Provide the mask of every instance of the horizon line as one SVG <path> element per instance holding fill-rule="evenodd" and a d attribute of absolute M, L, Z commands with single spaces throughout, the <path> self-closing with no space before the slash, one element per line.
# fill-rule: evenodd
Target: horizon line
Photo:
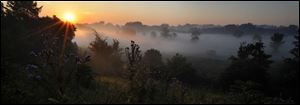
<path fill-rule="evenodd" d="M 96 24 L 102 22 L 104 22 L 104 24 L 109 24 L 123 26 L 127 23 L 132 22 L 140 22 L 143 24 L 141 25 L 152 26 L 159 26 L 163 24 L 169 24 L 167 25 L 171 26 L 188 25 L 186 24 L 195 25 L 210 25 L 219 26 L 234 25 L 239 25 L 246 24 L 250 23 L 254 25 L 265 25 L 278 27 L 283 26 L 287 26 L 294 25 L 298 27 L 300 26 L 296 24 L 293 24 L 282 25 L 268 24 L 262 24 L 250 22 L 238 23 L 221 24 L 205 23 L 190 23 L 186 22 L 188 23 L 178 24 L 172 24 L 163 22 L 160 24 L 146 24 L 141 21 L 128 21 L 123 24 L 121 24 L 105 21 L 95 21 L 97 22 L 92 22 L 86 23 L 78 22 L 74 23 L 75 25 L 80 24 Z"/>

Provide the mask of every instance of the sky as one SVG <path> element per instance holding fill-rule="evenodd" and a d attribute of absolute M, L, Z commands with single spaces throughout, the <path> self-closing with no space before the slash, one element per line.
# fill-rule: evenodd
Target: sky
<path fill-rule="evenodd" d="M 116 24 L 122 25 L 130 21 L 140 21 L 144 24 L 151 25 L 159 25 L 163 23 L 167 23 L 173 25 L 184 24 L 188 23 L 195 24 L 215 24 L 219 25 L 232 24 L 240 24 L 250 22 L 256 24 L 283 25 L 295 24 L 299 26 L 299 1 L 38 1 L 38 6 L 44 6 L 40 16 L 49 16 L 56 15 L 59 17 L 63 17 L 65 13 L 70 13 L 74 14 L 77 23 L 90 23 L 102 21 L 109 22 Z"/>

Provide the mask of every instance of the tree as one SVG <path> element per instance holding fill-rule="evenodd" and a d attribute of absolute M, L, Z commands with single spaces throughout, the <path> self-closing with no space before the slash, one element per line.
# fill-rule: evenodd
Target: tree
<path fill-rule="evenodd" d="M 242 43 L 238 50 L 237 57 L 233 56 L 230 57 L 231 62 L 230 66 L 226 69 L 222 76 L 221 80 L 225 87 L 229 86 L 231 84 L 235 81 L 237 80 L 244 81 L 250 81 L 261 84 L 261 85 L 265 85 L 266 81 L 267 70 L 272 62 L 272 61 L 268 59 L 272 56 L 267 54 L 266 55 L 264 51 L 263 50 L 264 47 L 262 42 L 260 41 L 258 42 L 253 43 L 255 44 L 249 44 L 245 45 L 245 43 Z"/>
<path fill-rule="evenodd" d="M 239 29 L 247 33 L 250 33 L 255 31 L 256 27 L 256 26 L 251 23 L 244 23 L 246 24 L 241 24 L 239 27 Z"/>
<path fill-rule="evenodd" d="M 238 28 L 238 26 L 234 24 L 230 24 L 225 26 L 224 25 L 224 29 L 229 32 L 231 33 L 235 32 Z"/>
<path fill-rule="evenodd" d="M 190 63 L 187 62 L 185 57 L 177 53 L 177 54 L 170 59 L 167 60 L 167 65 L 166 63 L 167 69 L 167 75 L 166 77 L 168 81 L 169 81 L 174 78 L 175 78 L 185 83 L 190 83 L 188 84 L 195 83 L 196 77 L 196 70 L 192 67 Z"/>
<path fill-rule="evenodd" d="M 163 71 L 163 67 L 164 65 L 162 60 L 162 56 L 160 52 L 158 50 L 154 49 L 151 49 L 147 50 L 144 54 L 144 55 L 142 59 L 146 66 L 151 70 L 151 74 L 152 78 L 153 78 L 157 80 L 163 78 L 165 72 Z"/>
<path fill-rule="evenodd" d="M 282 79 L 283 81 L 281 85 L 284 89 L 283 91 L 287 92 L 283 95 L 291 96 L 296 102 L 300 102 L 298 101 L 299 95 L 299 61 L 299 34 L 295 36 L 296 41 L 295 41 L 292 43 L 296 46 L 294 48 L 290 50 L 290 53 L 294 56 L 291 58 L 287 58 L 284 60 L 286 64 L 285 68 L 281 70 L 281 73 L 283 77 Z"/>
<path fill-rule="evenodd" d="M 89 56 L 80 56 L 77 51 L 78 47 L 76 43 L 71 41 L 75 35 L 76 29 L 74 25 L 68 22 L 64 22 L 55 16 L 51 17 L 48 16 L 44 17 L 39 17 L 38 15 L 42 7 L 37 7 L 36 2 L 24 1 L 8 1 L 5 9 L 6 15 L 4 20 L 1 16 L 1 67 L 3 67 L 1 76 L 5 75 L 5 78 L 1 78 L 1 89 L 1 93 L 5 91 L 5 96 L 11 96 L 3 99 L 5 102 L 14 103 L 15 100 L 20 100 L 16 103 L 35 103 L 46 102 L 47 98 L 46 97 L 54 98 L 61 102 L 65 102 L 66 98 L 67 90 L 71 89 L 73 93 L 77 93 L 79 89 L 73 90 L 75 85 L 82 87 L 88 87 L 93 80 L 92 73 L 86 63 L 89 61 Z M 16 89 L 19 93 L 15 94 Z M 6 82 L 2 85 L 2 81 Z M 39 98 L 32 98 L 37 96 Z M 2 66 L 3 63 L 6 66 Z M 22 95 L 18 94 L 22 93 Z"/>
<path fill-rule="evenodd" d="M 36 2 L 30 1 L 7 1 L 6 7 L 2 5 L 3 11 L 3 13 L 5 8 L 5 18 L 1 18 L 1 27 L 2 31 L 5 31 L 3 35 L 1 35 L 6 41 L 6 45 L 9 45 L 5 47 L 7 52 L 4 53 L 8 54 L 12 53 L 9 51 L 14 50 L 19 50 L 18 54 L 13 54 L 16 56 L 20 56 L 18 57 L 23 58 L 27 56 L 22 54 L 26 53 L 24 52 L 28 52 L 29 45 L 28 41 L 24 40 L 26 36 L 27 32 L 28 33 L 38 26 L 38 24 L 41 25 L 38 21 L 37 19 L 39 19 L 38 15 L 41 9 L 41 7 L 36 7 Z M 10 52 L 10 53 L 6 53 L 9 52 Z"/>
<path fill-rule="evenodd" d="M 16 17 L 17 20 L 25 20 L 32 19 L 36 19 L 40 16 L 38 16 L 42 8 L 42 5 L 41 7 L 37 7 L 37 3 L 33 1 L 7 1 L 7 5 L 8 11 L 7 9 L 8 14 L 12 15 L 12 16 Z"/>
<path fill-rule="evenodd" d="M 129 101 L 131 102 L 135 102 L 142 103 L 145 101 L 145 97 L 148 91 L 147 90 L 147 83 L 149 83 L 149 69 L 145 68 L 145 67 L 141 61 L 142 61 L 142 57 L 139 45 L 135 44 L 135 42 L 133 41 L 131 41 L 131 47 L 129 48 L 130 47 L 125 48 L 125 52 L 129 63 L 127 71 L 128 69 L 128 77 L 127 75 L 129 82 L 129 90 L 128 92 L 130 95 Z"/>
<path fill-rule="evenodd" d="M 150 49 L 146 51 L 143 57 L 144 62 L 147 64 L 151 65 L 152 66 L 159 65 L 163 64 L 162 60 L 162 56 L 160 52 L 158 50 L 154 49 Z"/>
<path fill-rule="evenodd" d="M 121 72 L 120 70 L 121 70 L 122 63 L 123 63 L 121 59 L 121 53 L 122 49 L 119 47 L 119 43 L 118 40 L 113 40 L 113 41 L 112 45 L 109 45 L 106 40 L 107 39 L 103 39 L 94 29 L 95 35 L 95 41 L 91 42 L 89 48 L 93 53 L 93 59 L 92 59 L 94 67 L 101 72 L 103 73 L 101 74 L 117 74 Z"/>
<path fill-rule="evenodd" d="M 19 75 L 23 76 L 30 75 L 29 78 L 15 78 L 6 79 L 3 81 L 12 81 L 4 85 L 10 87 L 10 84 L 24 84 L 21 86 L 16 86 L 12 85 L 11 90 L 15 89 L 14 87 L 18 88 L 21 91 L 27 91 L 31 94 L 37 95 L 41 94 L 40 91 L 32 90 L 27 88 L 35 88 L 43 91 L 43 94 L 49 94 L 48 97 L 57 96 L 61 99 L 64 98 L 65 92 L 66 87 L 71 88 L 70 85 L 78 82 L 72 82 L 78 69 L 81 72 L 80 66 L 86 65 L 81 62 L 84 65 L 76 65 L 76 56 L 78 56 L 76 43 L 73 43 L 72 40 L 74 38 L 76 29 L 74 25 L 68 22 L 64 22 L 55 16 L 51 17 L 39 17 L 38 15 L 42 8 L 37 6 L 36 2 L 31 1 L 8 1 L 6 6 L 7 18 L 5 18 L 5 22 L 0 24 L 5 26 L 3 30 L 0 31 L 5 31 L 3 35 L 6 41 L 3 42 L 5 47 L 0 49 L 5 53 L 1 53 L 1 61 L 8 62 L 9 67 L 15 67 L 8 71 L 18 71 L 22 70 L 24 64 L 26 72 L 14 72 L 6 73 L 4 74 L 10 77 L 16 77 Z M 32 67 L 36 68 L 36 72 L 33 74 L 29 71 L 33 71 L 27 67 Z M 87 74 L 80 73 L 78 74 L 84 74 L 76 77 L 81 77 L 84 75 L 91 75 Z M 27 81 L 35 77 L 35 81 Z M 21 65 L 17 67 L 13 65 Z M 14 95 L 13 93 L 6 95 Z M 31 96 L 27 94 L 27 95 L 23 97 Z M 53 91 L 49 90 L 50 87 Z M 8 89 L 3 91 L 9 91 Z M 83 82 L 87 83 L 86 81 Z"/>
<path fill-rule="evenodd" d="M 143 24 L 143 23 L 139 21 L 134 21 L 136 22 L 128 22 L 123 26 L 125 27 L 133 29 L 137 31 L 142 31 L 142 29 L 146 26 L 144 25 Z"/>
<path fill-rule="evenodd" d="M 140 65 L 139 64 L 141 60 L 142 56 L 140 53 L 141 53 L 139 45 L 135 44 L 135 42 L 133 41 L 131 41 L 131 49 L 129 49 L 129 47 L 126 47 L 125 49 L 125 53 L 129 63 L 128 71 L 129 73 L 128 72 L 128 77 L 129 81 L 133 81 L 134 80 L 134 76 L 136 75 L 137 70 Z"/>
<path fill-rule="evenodd" d="M 199 36 L 201 33 L 199 29 L 195 28 L 191 28 L 190 32 L 191 30 L 191 41 L 195 41 L 199 40 Z"/>
<path fill-rule="evenodd" d="M 282 40 L 284 36 L 283 34 L 279 33 L 274 33 L 272 37 L 271 36 L 271 40 L 275 43 L 280 43 Z"/>
<path fill-rule="evenodd" d="M 58 93 L 62 98 L 65 93 L 65 89 L 68 83 L 68 79 L 69 75 L 72 75 L 76 68 L 75 63 L 75 57 L 77 54 L 77 48 L 76 44 L 72 42 L 73 37 L 74 39 L 76 29 L 74 25 L 70 23 L 66 22 L 67 23 L 63 22 L 59 19 L 54 16 L 53 18 L 46 17 L 44 18 L 39 18 L 41 22 L 36 26 L 41 29 L 37 32 L 36 33 L 38 34 L 32 34 L 32 35 L 28 37 L 33 43 L 29 42 L 25 42 L 33 44 L 28 48 L 32 48 L 34 50 L 31 52 L 41 54 L 38 56 L 40 59 L 36 61 L 34 61 L 41 65 L 45 65 L 43 69 L 50 68 L 52 68 L 50 70 L 54 71 L 52 75 L 54 74 L 56 80 L 49 79 L 48 81 L 56 81 L 58 88 Z M 53 26 L 51 27 L 48 26 Z M 48 27 L 46 28 L 43 27 Z"/>
<path fill-rule="evenodd" d="M 138 21 L 134 21 L 136 22 L 128 22 L 124 25 L 127 26 L 138 27 L 142 27 L 143 26 L 142 22 Z"/>
<path fill-rule="evenodd" d="M 284 35 L 285 34 L 278 33 L 274 33 L 272 37 L 271 35 L 271 41 L 272 39 L 271 46 L 272 47 L 274 52 L 277 52 L 280 46 L 281 45 L 285 42 L 283 40 L 282 42 Z"/>
<path fill-rule="evenodd" d="M 162 37 L 167 38 L 173 38 L 173 34 L 172 36 L 170 33 L 169 25 L 167 24 L 162 24 L 161 27 L 161 33 L 160 33 Z"/>

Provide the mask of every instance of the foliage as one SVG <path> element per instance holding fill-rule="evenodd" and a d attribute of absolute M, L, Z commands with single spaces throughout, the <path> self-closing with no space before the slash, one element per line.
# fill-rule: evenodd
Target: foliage
<path fill-rule="evenodd" d="M 158 50 L 154 49 L 151 49 L 147 50 L 144 54 L 143 58 L 142 59 L 144 64 L 145 62 L 145 66 L 151 70 L 151 76 L 152 78 L 157 80 L 160 79 L 164 78 L 165 72 L 163 69 L 164 69 L 164 64 L 162 60 L 162 56 L 160 52 Z"/>
<path fill-rule="evenodd" d="M 21 21 L 23 20 L 28 21 L 28 19 L 37 19 L 39 16 L 38 15 L 40 12 L 42 8 L 43 7 L 37 7 L 37 3 L 33 1 L 8 1 L 7 4 L 7 8 L 8 8 L 6 12 L 11 16 L 16 17 L 16 19 Z"/>
<path fill-rule="evenodd" d="M 168 24 L 162 24 L 161 27 L 160 31 L 162 32 L 160 33 L 162 37 L 168 39 L 172 39 L 176 37 L 176 35 L 175 34 L 171 34 L 170 29 Z"/>
<path fill-rule="evenodd" d="M 175 78 L 183 82 L 184 83 L 194 83 L 196 79 L 196 70 L 192 67 L 190 63 L 187 62 L 185 57 L 177 53 L 177 54 L 170 59 L 168 59 L 166 64 L 167 68 L 168 72 L 167 70 L 166 79 L 167 77 L 169 82 L 172 78 Z"/>
<path fill-rule="evenodd" d="M 199 29 L 197 28 L 192 28 L 190 29 L 191 33 L 191 41 L 195 41 L 199 40 L 199 36 L 201 33 Z"/>
<path fill-rule="evenodd" d="M 249 44 L 245 45 L 245 43 L 240 45 L 237 57 L 233 56 L 230 58 L 231 62 L 231 64 L 222 75 L 221 79 L 222 79 L 223 84 L 228 86 L 228 85 L 232 84 L 232 82 L 236 80 L 247 81 L 251 81 L 262 84 L 266 84 L 266 80 L 267 70 L 272 62 L 272 61 L 268 59 L 272 56 L 267 54 L 266 55 L 264 51 L 263 50 L 264 47 L 262 42 L 257 42 L 253 44 Z"/>
<path fill-rule="evenodd" d="M 122 49 L 119 47 L 119 43 L 118 41 L 114 39 L 112 44 L 110 46 L 107 42 L 105 38 L 104 40 L 94 29 L 95 35 L 95 41 L 91 42 L 89 48 L 92 51 L 93 55 L 92 63 L 93 67 L 96 67 L 93 69 L 97 69 L 94 71 L 101 72 L 101 74 L 108 74 L 119 75 L 121 74 L 116 74 L 122 72 L 119 70 L 121 70 L 123 63 L 121 60 L 121 58 L 122 52 L 121 54 Z"/>
<path fill-rule="evenodd" d="M 284 35 L 280 33 L 274 33 L 272 37 L 271 36 L 271 40 L 275 43 L 281 43 L 283 39 Z"/>
<path fill-rule="evenodd" d="M 1 55 L 1 74 L 6 77 L 1 79 L 1 93 L 6 92 L 1 94 L 1 100 L 4 100 L 4 103 L 48 103 L 47 98 L 53 97 L 59 101 L 63 101 L 68 100 L 66 93 L 66 89 L 73 89 L 79 86 L 88 87 L 89 81 L 93 81 L 89 69 L 85 67 L 87 62 L 89 61 L 89 56 L 78 57 L 77 49 L 77 45 L 71 41 L 75 35 L 74 32 L 76 29 L 74 25 L 67 22 L 63 22 L 55 16 L 51 17 L 39 17 L 38 15 L 42 8 L 36 6 L 36 2 L 28 1 L 8 1 L 5 12 L 5 16 L 1 20 L 1 31 Z M 2 97 L 3 96 L 12 96 L 10 97 Z M 18 91 L 18 95 L 14 93 Z M 79 78 L 81 79 L 74 79 Z"/>
<path fill-rule="evenodd" d="M 293 42 L 295 46 L 294 48 L 290 50 L 290 53 L 294 56 L 291 58 L 287 58 L 284 60 L 286 64 L 285 68 L 283 69 L 282 69 L 281 73 L 283 77 L 282 80 L 283 80 L 283 84 L 280 86 L 283 87 L 285 89 L 289 89 L 287 90 L 283 90 L 286 91 L 285 96 L 292 96 L 294 100 L 297 100 L 299 97 L 299 93 L 298 95 L 299 89 L 299 56 L 299 35 L 298 35 L 296 36 L 295 37 L 296 41 Z"/>
<path fill-rule="evenodd" d="M 142 57 L 139 45 L 135 44 L 135 42 L 133 41 L 131 41 L 131 45 L 130 50 L 128 46 L 125 50 L 126 55 L 128 59 L 129 63 L 128 71 L 127 76 L 130 83 L 129 84 L 129 89 L 128 93 L 130 93 L 128 102 L 136 102 L 140 103 L 144 102 L 144 101 L 143 97 L 146 91 L 145 87 L 147 80 L 147 74 L 146 70 L 143 70 L 143 65 L 141 65 L 141 61 Z"/>
<path fill-rule="evenodd" d="M 281 45 L 285 42 L 283 41 L 282 41 L 284 37 L 284 34 L 278 33 L 274 33 L 272 37 L 271 35 L 271 39 L 272 41 L 270 46 L 272 47 L 274 52 L 277 52 L 280 46 Z"/>

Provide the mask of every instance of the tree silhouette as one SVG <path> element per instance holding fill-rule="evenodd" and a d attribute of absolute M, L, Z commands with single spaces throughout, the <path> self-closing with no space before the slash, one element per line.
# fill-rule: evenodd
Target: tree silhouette
<path fill-rule="evenodd" d="M 8 14 L 12 15 L 12 16 L 16 17 L 17 20 L 22 20 L 35 19 L 39 18 L 38 14 L 39 14 L 42 8 L 43 7 L 37 7 L 37 3 L 33 1 L 9 1 L 8 0 L 7 5 L 8 11 L 7 9 Z"/>
<path fill-rule="evenodd" d="M 242 43 L 238 51 L 237 57 L 233 56 L 230 57 L 231 63 L 230 65 L 225 71 L 222 75 L 222 80 L 221 80 L 225 86 L 225 87 L 231 84 L 235 81 L 237 80 L 246 81 L 250 81 L 258 83 L 262 85 L 265 85 L 266 81 L 267 70 L 272 62 L 272 61 L 268 59 L 272 56 L 267 54 L 266 55 L 264 51 L 263 50 L 264 47 L 262 42 L 260 41 L 253 44 L 249 44 L 245 45 L 245 43 Z"/>
<path fill-rule="evenodd" d="M 160 31 L 162 32 L 160 33 L 163 38 L 168 38 L 166 39 L 174 38 L 174 37 L 170 32 L 169 25 L 167 24 L 162 24 L 161 27 Z"/>
<path fill-rule="evenodd" d="M 151 65 L 149 66 L 154 66 L 163 64 L 162 60 L 162 56 L 160 52 L 158 50 L 154 49 L 151 49 L 147 50 L 144 54 L 143 59 L 145 63 Z"/>
<path fill-rule="evenodd" d="M 5 8 L 5 13 L 6 14 L 2 13 L 4 17 L 1 18 L 2 22 L 1 26 L 3 26 L 2 31 L 5 31 L 2 38 L 3 38 L 7 41 L 6 44 L 8 45 L 5 50 L 6 50 L 5 54 L 10 54 L 6 56 L 12 55 L 17 56 L 23 59 L 24 58 L 25 60 L 26 55 L 22 55 L 26 53 L 24 52 L 29 52 L 28 49 L 30 45 L 24 39 L 26 35 L 25 33 L 27 33 L 35 28 L 36 28 L 39 23 L 37 19 L 39 18 L 38 15 L 41 9 L 41 7 L 36 7 L 36 2 L 30 1 L 7 1 L 7 3 L 5 7 L 2 4 L 3 12 Z M 13 51 L 11 50 L 19 50 L 19 52 L 17 52 L 22 54 L 14 54 L 9 51 Z M 7 53 L 8 52 L 12 53 L 11 54 Z M 23 39 L 23 40 L 20 39 L 24 38 Z"/>
<path fill-rule="evenodd" d="M 144 54 L 143 59 L 142 59 L 146 66 L 151 70 L 151 74 L 152 78 L 153 78 L 157 80 L 163 78 L 163 77 L 165 73 L 166 72 L 164 72 L 162 67 L 164 66 L 162 59 L 162 55 L 161 54 L 158 50 L 154 49 L 149 49 L 151 50 L 147 50 Z"/>
<path fill-rule="evenodd" d="M 167 70 L 167 76 L 169 82 L 170 80 L 175 78 L 185 83 L 194 83 L 196 78 L 196 71 L 191 65 L 191 64 L 186 61 L 186 58 L 181 55 L 177 53 L 177 54 L 170 59 L 167 60 L 167 65 L 166 63 L 167 68 L 168 72 Z"/>
<path fill-rule="evenodd" d="M 224 26 L 224 29 L 230 33 L 232 33 L 236 31 L 237 29 L 238 31 L 238 26 L 234 24 L 231 24 Z"/>
<path fill-rule="evenodd" d="M 195 28 L 191 28 L 190 32 L 191 30 L 191 41 L 195 41 L 199 40 L 199 36 L 201 33 L 199 29 Z"/>
<path fill-rule="evenodd" d="M 299 62 L 299 34 L 295 36 L 296 41 L 293 42 L 293 43 L 295 46 L 295 48 L 291 49 L 290 52 L 294 57 L 292 58 L 290 58 L 290 60 L 295 62 Z"/>
<path fill-rule="evenodd" d="M 131 46 L 130 48 L 128 47 L 125 48 L 125 53 L 129 63 L 128 72 L 129 72 L 128 74 L 128 78 L 130 82 L 130 86 L 133 87 L 134 83 L 134 79 L 137 72 L 139 72 L 136 70 L 140 69 L 139 66 L 140 66 L 140 62 L 142 58 L 142 57 L 139 45 L 135 44 L 135 42 L 133 41 L 131 41 Z"/>
<path fill-rule="evenodd" d="M 277 52 L 280 46 L 281 45 L 285 42 L 283 40 L 282 42 L 284 35 L 285 34 L 278 33 L 274 33 L 272 37 L 271 35 L 271 39 L 272 41 L 270 46 L 272 47 L 274 52 Z"/>
<path fill-rule="evenodd" d="M 128 22 L 123 26 L 125 27 L 133 29 L 137 31 L 143 32 L 143 27 L 144 29 L 145 25 L 143 25 L 143 23 L 139 21 L 134 21 L 136 22 Z"/>
<path fill-rule="evenodd" d="M 125 48 L 125 52 L 129 62 L 128 73 L 129 85 L 130 87 L 128 93 L 130 94 L 129 101 L 134 103 L 135 102 L 139 103 L 143 103 L 145 102 L 148 91 L 151 92 L 147 89 L 152 87 L 147 87 L 147 85 L 151 85 L 151 81 L 152 81 L 150 78 L 149 69 L 146 68 L 142 62 L 142 57 L 139 45 L 135 44 L 135 42 L 133 41 L 131 41 L 131 47 L 129 48 L 130 47 Z"/>
<path fill-rule="evenodd" d="M 239 30 L 246 33 L 252 34 L 256 32 L 256 25 L 255 25 L 251 23 L 244 23 L 246 24 L 242 24 L 239 26 Z"/>
<path fill-rule="evenodd" d="M 120 73 L 122 63 L 121 58 L 121 53 L 122 49 L 119 47 L 119 43 L 117 40 L 113 40 L 113 41 L 112 45 L 109 45 L 106 40 L 107 39 L 103 39 L 94 29 L 95 35 L 95 41 L 91 42 L 89 48 L 93 53 L 93 63 L 92 63 L 96 69 L 98 69 L 101 74 L 116 74 Z"/>
<path fill-rule="evenodd" d="M 290 50 L 290 53 L 294 56 L 291 58 L 287 58 L 284 60 L 286 64 L 286 67 L 280 71 L 283 77 L 283 81 L 281 85 L 281 87 L 283 87 L 287 93 L 286 93 L 283 95 L 292 96 L 293 99 L 297 101 L 295 102 L 299 102 L 298 98 L 299 98 L 299 64 L 299 34 L 295 36 L 296 41 L 295 41 L 292 43 L 296 46 L 294 48 Z"/>
<path fill-rule="evenodd" d="M 68 22 L 64 22 L 55 16 L 51 17 L 48 16 L 44 17 L 38 17 L 42 7 L 37 7 L 37 3 L 32 1 L 8 1 L 5 10 L 6 11 L 5 18 L 1 19 L 1 26 L 6 26 L 0 29 L 4 32 L 3 36 L 1 34 L 1 41 L 3 37 L 6 41 L 0 43 L 6 45 L 4 48 L 1 48 L 1 57 L 1 61 L 8 62 L 9 67 L 14 67 L 14 65 L 23 65 L 17 68 L 9 69 L 12 71 L 20 71 L 20 68 L 24 65 L 27 71 L 33 71 L 27 67 L 36 68 L 36 73 L 28 72 L 29 78 L 35 77 L 36 84 L 25 84 L 29 82 L 27 78 L 16 78 L 16 82 L 13 78 L 4 81 L 13 81 L 4 85 L 11 86 L 10 84 L 23 84 L 25 85 L 16 87 L 20 89 L 20 91 L 29 91 L 33 94 L 40 95 L 40 91 L 42 90 L 50 96 L 58 96 L 59 99 L 65 99 L 65 88 L 74 88 L 69 86 L 82 82 L 87 83 L 88 78 L 83 79 L 80 77 L 91 76 L 89 68 L 81 68 L 89 61 L 88 57 L 78 57 L 77 48 L 78 48 L 76 43 L 72 42 L 73 37 L 74 39 L 76 29 L 74 25 Z M 5 73 L 10 77 L 15 77 L 18 75 L 28 75 L 23 72 L 18 72 L 14 73 Z M 28 88 L 40 88 L 41 90 L 37 92 L 33 90 L 28 90 Z M 77 76 L 81 78 L 76 80 Z M 78 59 L 86 59 L 84 60 L 76 60 Z M 86 71 L 85 74 L 81 71 Z M 15 89 L 14 86 L 10 89 Z M 76 75 L 77 74 L 84 74 L 82 75 Z M 12 93 L 7 95 L 13 95 Z"/>
<path fill-rule="evenodd" d="M 141 53 L 139 45 L 135 44 L 135 42 L 133 41 L 131 41 L 131 48 L 130 46 L 131 50 L 130 50 L 128 46 L 125 50 L 125 52 L 127 57 L 129 61 L 130 66 L 132 66 L 136 63 L 137 63 L 141 60 L 142 56 L 140 53 Z"/>

